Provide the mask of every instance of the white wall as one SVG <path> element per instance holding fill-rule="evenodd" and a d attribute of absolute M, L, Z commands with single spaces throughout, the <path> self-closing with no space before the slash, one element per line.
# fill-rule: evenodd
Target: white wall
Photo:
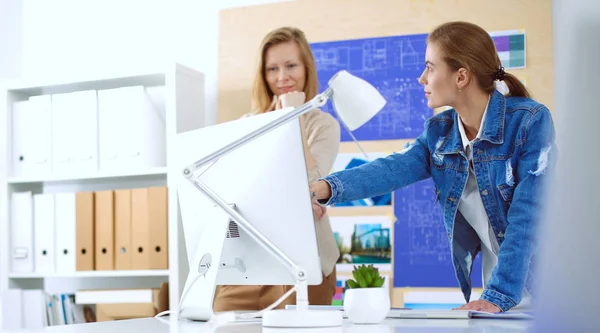
<path fill-rule="evenodd" d="M 122 1 L 110 0 L 100 1 L 54 0 L 24 0 L 23 37 L 25 75 L 35 77 L 50 77 L 110 73 L 122 70 L 143 70 L 151 68 L 157 61 L 166 60 L 169 48 L 164 45 L 168 35 L 165 1 Z"/>
<path fill-rule="evenodd" d="M 175 60 L 203 71 L 206 76 L 207 99 L 206 103 L 207 125 L 216 122 L 217 96 L 218 11 L 227 8 L 277 2 L 282 0 L 123 0 L 24 0 L 23 29 L 24 77 L 68 78 L 78 76 L 117 75 L 122 73 L 160 70 L 161 64 L 170 60 Z"/>
<path fill-rule="evenodd" d="M 22 38 L 21 24 L 22 14 L 22 0 L 0 0 L 0 80 L 12 79 L 20 77 L 22 73 L 22 48 L 21 44 Z"/>

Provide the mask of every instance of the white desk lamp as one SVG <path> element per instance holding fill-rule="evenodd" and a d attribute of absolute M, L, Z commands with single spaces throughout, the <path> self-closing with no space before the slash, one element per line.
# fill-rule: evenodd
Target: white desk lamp
<path fill-rule="evenodd" d="M 296 310 L 274 311 L 268 311 L 263 316 L 263 325 L 269 327 L 302 327 L 311 326 L 318 327 L 337 326 L 341 325 L 341 314 L 336 311 L 316 311 L 308 309 L 308 287 L 305 270 L 297 265 L 293 260 L 278 248 L 220 196 L 194 176 L 196 171 L 224 155 L 270 131 L 310 111 L 325 105 L 328 99 L 332 100 L 334 108 L 340 119 L 350 130 L 354 130 L 367 122 L 381 110 L 386 103 L 382 95 L 369 83 L 343 70 L 335 74 L 329 82 L 329 86 L 325 91 L 299 107 L 281 117 L 219 149 L 185 168 L 182 173 L 196 188 L 224 210 L 233 220 L 259 243 L 261 244 L 286 266 L 296 279 L 296 293 L 297 299 Z"/>

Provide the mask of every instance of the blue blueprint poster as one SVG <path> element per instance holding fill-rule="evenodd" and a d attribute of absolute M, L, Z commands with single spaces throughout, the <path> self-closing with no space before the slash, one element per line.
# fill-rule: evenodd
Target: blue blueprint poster
<path fill-rule="evenodd" d="M 423 88 L 417 81 L 424 68 L 426 44 L 426 34 L 415 35 L 386 37 L 350 40 L 316 43 L 311 44 L 316 63 L 319 80 L 319 91 L 323 91 L 328 86 L 328 82 L 333 75 L 341 70 L 345 70 L 368 81 L 380 91 L 387 102 L 383 110 L 366 124 L 353 132 L 357 140 L 389 140 L 415 138 L 422 132 L 425 120 L 433 115 L 433 110 L 427 107 L 427 103 L 423 92 Z M 342 129 L 341 141 L 353 141 L 346 130 Z M 322 109 L 337 118 L 330 102 Z"/>
<path fill-rule="evenodd" d="M 428 179 L 399 190 L 394 193 L 394 214 L 397 219 L 394 226 L 393 256 L 394 264 L 394 287 L 458 287 L 452 263 L 447 232 L 445 228 L 439 202 L 435 203 L 435 191 L 432 179 Z M 473 288 L 481 288 L 481 261 L 478 255 L 473 268 L 471 277 Z"/>

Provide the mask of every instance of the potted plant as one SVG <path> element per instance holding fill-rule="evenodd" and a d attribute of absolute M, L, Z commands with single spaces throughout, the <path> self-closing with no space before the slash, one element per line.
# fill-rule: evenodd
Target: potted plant
<path fill-rule="evenodd" d="M 389 290 L 383 287 L 386 278 L 381 276 L 377 268 L 372 265 L 364 265 L 354 266 L 352 273 L 354 279 L 347 280 L 348 288 L 345 292 L 343 307 L 345 312 L 349 320 L 356 324 L 376 324 L 382 322 L 387 315 L 391 307 L 390 303 Z"/>

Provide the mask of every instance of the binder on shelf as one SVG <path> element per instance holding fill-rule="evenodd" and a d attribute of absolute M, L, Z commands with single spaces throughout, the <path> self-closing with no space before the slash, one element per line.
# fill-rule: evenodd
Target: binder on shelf
<path fill-rule="evenodd" d="M 94 211 L 95 219 L 94 223 L 95 257 L 95 270 L 114 270 L 114 216 L 114 198 L 113 191 L 109 190 L 95 192 L 94 197 L 95 206 Z"/>
<path fill-rule="evenodd" d="M 166 187 L 132 188 L 132 244 L 133 248 L 132 259 L 132 269 L 168 269 L 168 253 L 167 248 L 168 244 L 167 201 L 168 199 Z"/>
<path fill-rule="evenodd" d="M 12 164 L 12 176 L 19 177 L 42 177 L 50 175 L 52 170 L 51 159 L 51 95 L 31 96 L 28 100 L 14 102 L 12 109 L 12 152 L 11 156 Z"/>
<path fill-rule="evenodd" d="M 110 89 L 106 90 L 98 90 L 98 97 L 99 129 L 98 135 L 99 137 L 99 170 L 103 172 L 112 172 L 122 170 L 122 158 L 120 158 L 120 149 L 121 141 L 129 138 L 126 135 L 127 127 L 122 118 L 125 113 L 121 105 L 122 99 L 118 89 Z"/>
<path fill-rule="evenodd" d="M 86 90 L 52 95 L 52 127 L 53 175 L 68 176 L 75 174 L 89 174 L 98 171 L 98 152 L 97 99 L 95 90 Z"/>
<path fill-rule="evenodd" d="M 10 228 L 10 257 L 11 263 L 10 268 L 11 272 L 20 273 L 30 273 L 34 271 L 33 246 L 33 213 L 32 192 L 13 192 L 12 197 Z"/>
<path fill-rule="evenodd" d="M 26 163 L 29 161 L 27 149 L 27 138 L 31 138 L 31 130 L 27 126 L 33 122 L 27 122 L 28 116 L 31 116 L 28 111 L 29 107 L 29 101 L 24 101 L 12 102 L 12 137 L 11 164 L 12 168 L 11 173 L 13 177 L 19 177 L 28 174 Z"/>
<path fill-rule="evenodd" d="M 41 329 L 48 325 L 45 303 L 45 293 L 40 289 L 32 289 L 30 290 L 22 289 L 22 314 L 24 326 L 23 329 Z"/>
<path fill-rule="evenodd" d="M 95 266 L 94 253 L 94 192 L 78 192 L 75 194 L 76 202 L 76 210 L 75 208 L 76 222 L 75 234 L 76 238 L 76 271 L 83 271 L 94 270 Z"/>
<path fill-rule="evenodd" d="M 3 319 L 0 323 L 0 330 L 5 330 L 10 331 L 23 329 L 23 316 L 22 312 L 23 304 L 23 295 L 21 289 L 10 289 L 0 292 L 0 309 L 2 312 L 0 316 Z"/>
<path fill-rule="evenodd" d="M 76 197 L 75 193 L 70 193 L 55 193 L 55 225 L 56 267 L 56 273 L 63 274 L 75 272 L 76 266 Z"/>
<path fill-rule="evenodd" d="M 33 258 L 35 263 L 35 272 L 41 274 L 47 274 L 55 272 L 55 233 L 55 202 L 53 194 L 33 194 L 34 224 L 34 254 Z"/>
<path fill-rule="evenodd" d="M 166 131 L 164 113 L 164 102 L 154 103 L 146 87 L 140 86 L 131 86 L 112 89 L 98 90 L 99 134 L 99 169 L 104 172 L 121 171 L 125 170 L 132 171 L 145 170 L 158 167 L 164 167 L 166 163 Z M 165 89 L 152 89 L 153 94 L 160 93 Z"/>
<path fill-rule="evenodd" d="M 114 248 L 115 268 L 117 270 L 128 270 L 132 269 L 132 224 L 131 203 L 132 191 L 130 189 L 114 190 L 114 218 L 115 244 Z"/>

